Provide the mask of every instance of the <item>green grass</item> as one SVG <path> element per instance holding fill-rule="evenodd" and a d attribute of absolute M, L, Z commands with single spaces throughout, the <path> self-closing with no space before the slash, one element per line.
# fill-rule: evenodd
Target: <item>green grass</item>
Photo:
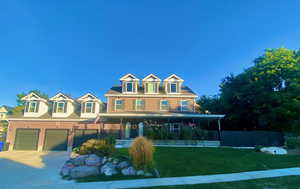
<path fill-rule="evenodd" d="M 265 179 L 261 179 L 245 181 L 231 182 L 219 183 L 207 184 L 189 185 L 167 186 L 144 188 L 147 189 L 299 189 L 300 187 L 300 176 L 288 176 L 286 177 L 271 178 Z"/>
<path fill-rule="evenodd" d="M 154 156 L 155 160 L 155 166 L 159 171 L 161 177 L 169 177 L 188 176 L 212 174 L 229 173 L 249 171 L 283 168 L 294 167 L 300 166 L 300 155 L 271 155 L 258 152 L 254 152 L 254 150 L 237 149 L 227 148 L 179 148 L 161 147 L 156 149 Z M 92 178 L 85 178 L 77 181 L 85 182 L 90 181 L 125 179 L 133 179 L 137 177 L 130 177 L 130 178 L 118 176 L 113 178 L 101 176 L 97 176 Z M 127 149 L 118 149 L 118 153 L 122 155 L 128 155 Z"/>

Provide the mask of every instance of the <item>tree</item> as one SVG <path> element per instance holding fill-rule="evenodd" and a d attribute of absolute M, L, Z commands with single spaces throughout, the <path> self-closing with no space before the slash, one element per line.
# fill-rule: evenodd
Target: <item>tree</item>
<path fill-rule="evenodd" d="M 201 98 L 197 100 L 197 105 L 198 103 L 199 107 L 198 111 L 201 113 L 209 113 L 218 114 L 223 112 L 223 111 L 220 99 L 218 95 L 210 96 L 203 95 L 203 96 L 199 97 Z"/>
<path fill-rule="evenodd" d="M 16 106 L 8 113 L 12 114 L 16 114 L 21 113 L 24 109 L 25 102 L 21 99 L 28 94 L 25 93 L 20 93 L 16 95 L 17 97 L 16 102 L 17 100 L 17 106 Z M 48 95 L 38 90 L 31 90 L 27 93 L 29 94 L 29 93 L 33 92 L 39 96 L 43 98 L 48 99 Z"/>
<path fill-rule="evenodd" d="M 300 121 L 300 51 L 295 51 L 284 48 L 280 48 L 278 49 L 267 49 L 265 53 L 254 61 L 254 66 L 247 69 L 242 73 L 236 76 L 230 75 L 223 80 L 220 86 L 220 99 L 225 115 L 227 113 L 226 120 L 230 122 L 230 126 L 235 129 L 272 129 L 290 131 L 296 132 L 300 131 L 299 125 Z"/>

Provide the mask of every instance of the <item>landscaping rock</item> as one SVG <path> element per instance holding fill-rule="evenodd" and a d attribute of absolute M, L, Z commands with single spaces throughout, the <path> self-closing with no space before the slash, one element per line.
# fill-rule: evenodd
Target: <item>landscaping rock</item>
<path fill-rule="evenodd" d="M 111 176 L 117 174 L 116 166 L 113 164 L 109 162 L 107 163 L 106 164 L 102 166 L 100 170 L 101 174 L 103 174 L 107 176 Z"/>
<path fill-rule="evenodd" d="M 145 174 L 146 173 L 142 170 L 138 170 L 136 173 L 136 175 L 141 176 Z"/>
<path fill-rule="evenodd" d="M 261 148 L 261 152 L 272 154 L 277 155 L 283 155 L 287 154 L 287 150 L 283 149 L 285 148 L 277 147 L 263 147 L 265 148 Z"/>
<path fill-rule="evenodd" d="M 97 166 L 77 166 L 79 167 L 75 167 L 71 169 L 70 173 L 70 177 L 74 179 L 79 178 L 95 175 L 99 174 L 99 170 Z"/>
<path fill-rule="evenodd" d="M 100 166 L 102 163 L 102 159 L 96 155 L 94 154 L 92 154 L 88 156 L 85 160 L 85 164 L 88 166 Z"/>
<path fill-rule="evenodd" d="M 114 159 L 112 163 L 116 165 L 120 162 L 118 161 L 120 160 Z"/>
<path fill-rule="evenodd" d="M 88 156 L 89 155 L 81 155 L 77 157 L 73 159 L 72 158 L 72 163 L 76 166 L 78 166 L 85 165 L 85 161 Z"/>
<path fill-rule="evenodd" d="M 122 174 L 126 176 L 135 175 L 136 175 L 136 170 L 131 166 L 132 167 L 128 167 L 121 170 Z"/>
<path fill-rule="evenodd" d="M 105 164 L 108 160 L 108 159 L 105 155 L 102 160 L 102 164 Z"/>
<path fill-rule="evenodd" d="M 79 156 L 80 156 L 80 155 L 74 152 L 71 152 L 70 157 L 71 158 L 73 159 Z"/>
<path fill-rule="evenodd" d="M 70 176 L 70 172 L 73 167 L 71 167 L 65 166 L 61 169 L 60 174 L 62 177 L 66 177 Z"/>
<path fill-rule="evenodd" d="M 129 163 L 127 161 L 124 161 L 120 162 L 117 166 L 117 168 L 121 169 L 125 168 L 129 166 Z"/>

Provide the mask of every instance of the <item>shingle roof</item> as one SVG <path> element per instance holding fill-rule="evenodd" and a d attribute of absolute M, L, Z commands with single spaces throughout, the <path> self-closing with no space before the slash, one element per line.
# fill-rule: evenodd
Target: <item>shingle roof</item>
<path fill-rule="evenodd" d="M 106 94 L 122 94 L 122 87 L 121 85 L 117 85 L 112 87 L 111 88 Z M 196 96 L 196 92 L 195 94 L 190 88 L 186 86 L 182 86 L 181 90 L 181 94 L 179 95 L 192 95 Z M 161 95 L 165 95 L 166 93 L 163 87 L 161 86 L 159 90 L 159 94 Z M 138 92 L 139 96 L 140 95 L 144 94 L 144 87 L 140 86 Z"/>

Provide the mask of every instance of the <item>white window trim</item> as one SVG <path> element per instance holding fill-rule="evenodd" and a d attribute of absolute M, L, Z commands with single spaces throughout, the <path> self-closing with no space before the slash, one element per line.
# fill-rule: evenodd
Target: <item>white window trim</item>
<path fill-rule="evenodd" d="M 169 100 L 160 100 L 160 111 L 169 111 L 170 107 L 170 105 Z M 168 110 L 162 109 L 162 101 L 168 101 Z"/>
<path fill-rule="evenodd" d="M 56 109 L 56 113 L 66 113 L 64 111 L 66 102 L 60 102 L 62 101 L 58 102 L 57 101 Z M 61 104 L 63 104 L 63 108 L 62 109 L 63 111 L 62 112 L 58 112 L 59 104 L 63 103 Z"/>
<path fill-rule="evenodd" d="M 179 91 L 179 83 L 175 83 L 171 82 L 169 84 L 170 89 L 169 94 L 180 94 Z M 176 84 L 176 92 L 172 92 L 172 86 L 171 88 L 172 84 Z"/>
<path fill-rule="evenodd" d="M 86 102 L 85 104 L 84 111 L 85 109 L 84 113 L 90 114 L 94 112 L 93 111 L 95 104 L 94 102 Z M 87 112 L 87 106 L 88 103 L 93 105 L 91 107 L 91 112 Z"/>
<path fill-rule="evenodd" d="M 184 112 L 186 112 L 190 110 L 189 107 L 189 100 L 181 100 L 180 103 L 181 111 L 183 111 L 183 106 L 184 108 L 185 106 L 187 110 L 184 110 Z M 187 102 L 188 104 L 187 105 L 183 105 L 183 102 Z"/>
<path fill-rule="evenodd" d="M 147 93 L 146 91 L 145 94 L 159 94 L 159 89 L 160 85 L 159 82 L 154 82 L 150 81 L 152 82 L 148 81 L 144 83 L 146 84 L 144 86 L 145 90 L 144 88 L 145 92 L 147 89 Z M 158 92 L 148 92 L 147 84 L 147 83 L 150 84 L 148 83 L 153 83 L 156 91 Z"/>
<path fill-rule="evenodd" d="M 118 100 L 123 101 L 123 107 L 124 105 L 124 100 L 122 99 L 115 99 L 115 108 L 114 106 L 116 112 L 118 110 L 123 110 L 121 109 L 117 109 L 117 103 L 116 103 Z"/>
<path fill-rule="evenodd" d="M 35 101 L 30 101 L 29 104 L 27 112 L 29 113 L 37 113 L 37 102 Z M 34 111 L 32 112 L 31 110 L 30 112 L 32 104 L 35 104 Z"/>
<path fill-rule="evenodd" d="M 145 109 L 140 109 L 136 108 L 138 107 L 137 101 L 143 101 L 143 105 L 145 106 L 145 100 L 141 99 L 136 99 L 135 102 L 135 111 L 142 111 Z M 145 108 L 145 107 L 144 106 L 144 108 Z"/>
<path fill-rule="evenodd" d="M 126 81 L 128 82 L 125 82 L 125 93 L 134 93 L 134 82 L 130 81 Z M 128 84 L 131 83 L 132 87 L 132 91 L 127 91 L 127 84 Z"/>

